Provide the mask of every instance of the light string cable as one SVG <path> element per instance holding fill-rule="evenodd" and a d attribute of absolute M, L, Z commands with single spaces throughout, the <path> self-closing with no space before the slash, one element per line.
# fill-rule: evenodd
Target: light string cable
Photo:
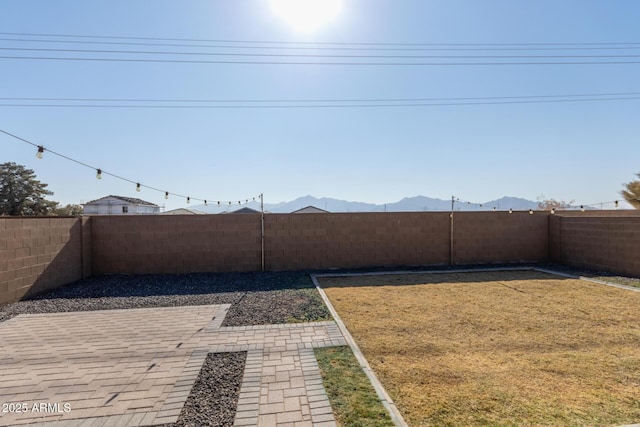
<path fill-rule="evenodd" d="M 612 205 L 616 210 L 620 205 L 620 200 L 611 200 L 613 201 L 600 202 L 596 203 L 575 205 L 571 203 L 549 209 L 528 209 L 529 214 L 532 214 L 536 211 L 550 211 L 551 214 L 555 214 L 556 212 L 564 210 L 567 211 L 574 211 L 579 210 L 583 212 L 587 210 L 592 210 L 598 207 L 602 210 L 606 206 Z M 468 206 L 478 207 L 480 209 L 496 211 L 501 210 L 499 206 L 495 206 L 484 203 L 476 203 L 464 200 L 463 200 L 454 196 L 452 198 L 454 209 L 455 211 L 455 204 L 458 203 Z M 509 213 L 513 213 L 514 209 L 510 207 L 506 209 Z"/>
<path fill-rule="evenodd" d="M 496 211 L 498 210 L 498 206 L 491 205 L 486 203 L 477 203 L 465 200 L 463 200 L 457 197 L 453 196 L 452 195 L 452 200 L 454 204 L 454 211 L 455 209 L 455 203 L 459 203 L 464 205 L 469 206 L 477 207 L 483 210 L 491 210 Z"/>
<path fill-rule="evenodd" d="M 8 136 L 37 148 L 36 157 L 43 158 L 44 153 L 47 152 L 92 170 L 96 172 L 96 178 L 100 180 L 104 174 L 112 177 L 135 185 L 136 191 L 140 191 L 141 187 L 164 194 L 165 200 L 172 196 L 185 199 L 187 204 L 193 201 L 204 202 L 206 207 L 209 203 L 216 203 L 217 206 L 239 204 L 237 205 L 247 204 L 251 201 L 255 201 L 262 196 L 258 195 L 243 199 L 235 201 L 225 201 L 213 199 L 207 199 L 194 197 L 164 190 L 148 185 L 144 184 L 139 181 L 132 180 L 116 174 L 106 171 L 101 168 L 92 166 L 88 164 L 55 151 L 20 137 L 4 130 L 0 129 L 0 132 Z"/>

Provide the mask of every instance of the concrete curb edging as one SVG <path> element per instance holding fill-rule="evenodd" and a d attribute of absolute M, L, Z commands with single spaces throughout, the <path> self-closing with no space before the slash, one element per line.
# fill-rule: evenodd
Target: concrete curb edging
<path fill-rule="evenodd" d="M 402 416 L 393 401 L 388 394 L 369 365 L 366 359 L 357 345 L 324 291 L 320 286 L 314 274 L 311 274 L 311 279 L 319 292 L 325 304 L 331 313 L 337 325 L 363 370 L 369 379 L 383 405 L 387 410 L 392 420 L 396 426 L 403 427 L 408 427 Z"/>
<path fill-rule="evenodd" d="M 619 284 L 614 283 L 582 276 L 578 276 L 566 273 L 559 272 L 552 270 L 540 268 L 532 268 L 532 270 L 538 271 L 546 273 L 565 277 L 570 278 L 587 281 L 592 283 L 604 285 L 632 291 L 640 292 L 640 288 Z M 640 427 L 640 424 L 636 425 Z"/>

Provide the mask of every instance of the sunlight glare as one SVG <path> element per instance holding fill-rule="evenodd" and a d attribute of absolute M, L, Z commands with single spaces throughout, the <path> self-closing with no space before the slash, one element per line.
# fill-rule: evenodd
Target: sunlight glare
<path fill-rule="evenodd" d="M 271 8 L 278 16 L 286 21 L 294 30 L 304 32 L 310 32 L 333 20 L 339 13 L 342 7 L 342 0 L 270 0 Z"/>

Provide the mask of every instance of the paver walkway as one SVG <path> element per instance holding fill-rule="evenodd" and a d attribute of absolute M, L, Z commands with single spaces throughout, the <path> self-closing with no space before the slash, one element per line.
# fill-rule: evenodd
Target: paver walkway
<path fill-rule="evenodd" d="M 295 426 L 336 426 L 312 348 L 346 344 L 336 324 L 329 322 L 241 327 L 220 327 L 230 305 L 194 306 L 21 315 L 0 324 L 0 426 L 29 425 L 52 427 L 147 426 L 175 422 L 209 352 L 248 351 L 234 425 Z"/>

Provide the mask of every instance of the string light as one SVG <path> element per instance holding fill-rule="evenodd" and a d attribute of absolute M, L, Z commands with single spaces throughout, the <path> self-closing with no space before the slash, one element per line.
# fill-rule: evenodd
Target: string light
<path fill-rule="evenodd" d="M 489 207 L 484 205 L 485 204 L 476 203 L 468 201 L 461 201 L 460 198 L 452 197 L 452 201 L 453 199 L 454 203 L 456 202 L 460 202 L 465 203 L 470 206 L 477 206 L 480 208 L 485 208 L 486 206 L 487 210 Z M 492 209 L 493 211 L 497 211 L 497 207 L 493 206 Z"/>
<path fill-rule="evenodd" d="M 102 179 L 102 175 L 104 174 L 136 185 L 136 191 L 140 193 L 141 187 L 144 185 L 139 182 L 105 171 L 65 155 L 51 150 L 52 149 L 46 149 L 49 153 L 93 170 L 96 174 L 96 179 Z M 37 148 L 36 157 L 42 160 L 45 149 L 44 146 L 40 145 L 34 143 L 4 130 L 0 129 L 0 133 L 4 134 L 25 143 Z M 146 185 L 144 187 L 164 194 L 165 199 L 169 199 L 169 191 L 162 190 L 157 188 Z M 187 203 L 190 203 L 191 198 L 180 194 L 172 193 L 173 195 L 187 199 Z M 194 198 L 194 200 L 198 200 L 206 202 L 206 200 Z M 257 196 L 255 196 L 251 199 L 255 200 Z M 232 202 L 228 201 L 230 207 Z M 218 205 L 219 207 L 221 203 L 219 200 Z M 247 203 L 249 199 L 246 199 Z M 238 203 L 242 203 L 240 200 Z"/>
<path fill-rule="evenodd" d="M 532 215 L 534 214 L 532 213 L 534 213 L 532 209 L 529 209 L 529 214 Z"/>
<path fill-rule="evenodd" d="M 102 179 L 103 173 L 121 180 L 136 184 L 136 191 L 140 192 L 142 185 L 141 183 L 104 171 L 100 168 L 96 168 L 80 161 L 48 149 L 46 150 L 52 154 L 96 171 L 96 179 Z M 13 138 L 33 146 L 37 148 L 36 157 L 42 160 L 45 149 L 43 145 L 39 145 L 0 129 L 0 133 L 2 133 Z M 589 205 L 579 205 L 580 211 L 585 212 L 587 208 L 598 206 L 602 208 L 605 204 L 609 204 L 613 203 L 615 208 L 619 207 L 619 200 L 597 203 Z M 168 199 L 169 191 L 160 190 L 160 189 L 145 185 L 146 188 L 163 193 L 166 199 Z M 180 194 L 172 193 L 176 196 L 186 198 L 188 204 L 192 198 Z M 475 205 L 483 208 L 484 204 L 479 204 L 466 201 L 466 205 Z M 562 209 L 577 209 L 577 206 L 567 205 Z M 452 197 L 452 202 L 460 202 L 460 198 Z M 553 208 L 549 213 L 555 214 L 557 208 Z M 193 199 L 203 201 L 207 205 L 207 200 L 203 199 Z M 222 201 L 218 201 L 216 205 L 221 206 Z M 494 212 L 498 209 L 495 206 L 492 208 Z M 239 200 L 237 204 L 241 205 L 243 201 Z M 509 213 L 513 213 L 513 209 L 509 208 Z M 533 214 L 533 210 L 531 208 L 528 213 Z M 228 205 L 231 206 L 232 202 L 228 200 Z M 252 201 L 256 201 L 256 197 L 252 197 Z M 245 203 L 249 203 L 249 199 L 245 199 Z"/>

